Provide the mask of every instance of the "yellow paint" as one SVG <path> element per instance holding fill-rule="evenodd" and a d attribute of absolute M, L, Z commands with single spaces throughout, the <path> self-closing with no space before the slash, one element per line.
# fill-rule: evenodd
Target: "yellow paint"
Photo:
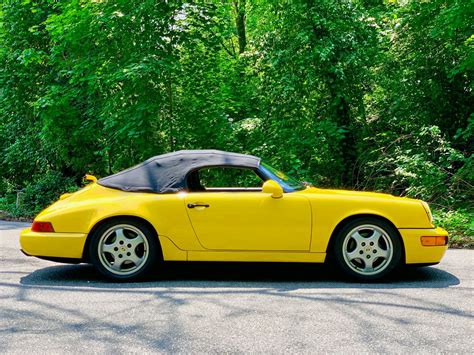
<path fill-rule="evenodd" d="M 186 261 L 187 259 L 187 252 L 180 249 L 168 238 L 164 236 L 161 235 L 159 238 L 163 253 L 163 256 L 164 260 L 173 261 Z"/>
<path fill-rule="evenodd" d="M 92 175 L 86 174 L 84 178 L 85 180 L 90 181 L 94 183 L 97 182 L 97 178 L 96 177 Z"/>
<path fill-rule="evenodd" d="M 274 189 L 265 189 L 261 192 L 204 192 L 168 194 L 132 193 L 103 187 L 94 182 L 81 190 L 58 201 L 40 213 L 35 220 L 52 222 L 56 233 L 33 233 L 27 229 L 22 233 L 20 241 L 23 249 L 31 255 L 79 258 L 83 255 L 83 249 L 86 237 L 96 224 L 108 218 L 123 216 L 133 216 L 146 220 L 157 230 L 165 260 L 291 261 L 322 262 L 331 236 L 337 225 L 349 217 L 365 214 L 383 217 L 392 222 L 400 231 L 405 247 L 408 263 L 438 262 L 444 254 L 445 247 L 422 247 L 420 241 L 421 233 L 442 233 L 433 227 L 429 210 L 420 200 L 396 197 L 385 194 L 311 188 L 291 193 L 285 193 L 279 198 L 273 198 Z M 199 206 L 188 208 L 188 203 L 209 205 L 208 208 Z"/>
<path fill-rule="evenodd" d="M 287 194 L 282 198 L 274 199 L 269 194 L 260 192 L 251 192 L 239 193 L 238 199 L 235 192 L 202 192 L 200 193 L 189 193 L 185 198 L 186 203 L 208 204 L 210 207 L 203 207 L 187 208 L 188 215 L 197 236 L 203 248 L 213 250 L 300 251 L 309 251 L 311 235 L 311 209 L 309 201 L 306 197 L 295 194 Z"/>
<path fill-rule="evenodd" d="M 268 194 L 272 196 L 270 197 L 277 198 L 281 198 L 283 195 L 283 190 L 281 186 L 275 181 L 271 180 L 267 180 L 269 181 L 265 181 L 262 187 L 262 191 L 264 194 Z"/>
<path fill-rule="evenodd" d="M 439 262 L 444 255 L 448 247 L 449 246 L 422 246 L 420 236 L 445 236 L 449 234 L 443 228 L 436 228 L 434 229 L 401 229 L 399 230 L 405 246 L 406 262 L 407 264 L 420 263 L 430 263 Z"/>
<path fill-rule="evenodd" d="M 61 195 L 59 199 L 61 200 L 65 199 L 73 194 L 71 193 L 65 193 Z"/>
<path fill-rule="evenodd" d="M 84 246 L 86 240 L 87 234 L 79 233 L 41 233 L 31 232 L 30 228 L 29 228 L 22 231 L 20 238 L 21 247 L 28 255 L 45 256 L 71 258 L 82 258 Z"/>
<path fill-rule="evenodd" d="M 294 252 L 257 252 L 235 251 L 190 251 L 188 254 L 188 261 L 230 261 L 253 262 L 309 262 L 320 263 L 324 262 L 326 254 L 322 253 Z"/>
<path fill-rule="evenodd" d="M 358 215 L 371 215 L 383 217 L 392 222 L 396 228 L 431 228 L 433 227 L 420 200 L 392 196 L 392 195 L 378 193 L 320 189 L 316 188 L 310 188 L 294 193 L 305 196 L 311 201 L 313 218 L 311 252 L 326 252 L 328 243 L 332 233 L 338 224 L 347 218 Z"/>

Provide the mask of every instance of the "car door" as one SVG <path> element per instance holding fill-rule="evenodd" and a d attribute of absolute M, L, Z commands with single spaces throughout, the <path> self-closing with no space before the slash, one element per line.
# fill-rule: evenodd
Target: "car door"
<path fill-rule="evenodd" d="M 311 211 L 309 202 L 307 198 L 296 193 L 284 193 L 282 198 L 275 199 L 269 194 L 254 188 L 231 186 L 235 189 L 220 187 L 216 189 L 209 188 L 201 192 L 188 192 L 185 197 L 186 210 L 197 237 L 203 247 L 210 250 L 281 251 L 308 251 L 310 247 L 311 231 Z"/>

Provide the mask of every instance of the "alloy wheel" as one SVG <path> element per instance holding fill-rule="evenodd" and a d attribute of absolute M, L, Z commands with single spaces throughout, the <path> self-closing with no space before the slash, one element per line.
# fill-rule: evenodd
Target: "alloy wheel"
<path fill-rule="evenodd" d="M 342 246 L 342 252 L 345 263 L 353 271 L 361 275 L 368 276 L 378 274 L 385 270 L 389 266 L 394 254 L 394 249 L 392 241 L 388 234 L 385 230 L 378 226 L 370 224 L 364 224 L 356 227 L 346 234 Z"/>
<path fill-rule="evenodd" d="M 150 250 L 148 241 L 143 232 L 136 227 L 128 224 L 119 224 L 107 229 L 100 237 L 97 250 L 99 259 L 102 266 L 112 273 L 116 275 L 126 276 L 135 273 L 145 266 Z"/>

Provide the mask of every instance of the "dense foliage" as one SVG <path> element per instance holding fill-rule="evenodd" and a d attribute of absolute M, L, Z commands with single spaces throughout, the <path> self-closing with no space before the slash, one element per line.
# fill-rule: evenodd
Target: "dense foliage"
<path fill-rule="evenodd" d="M 214 148 L 255 154 L 293 175 L 321 186 L 377 190 L 422 198 L 445 210 L 472 211 L 474 196 L 474 107 L 472 78 L 474 66 L 473 5 L 466 0 L 340 0 L 302 0 L 164 1 L 10 0 L 3 2 L 0 12 L 0 193 L 4 205 L 14 204 L 17 191 L 25 191 L 23 213 L 34 213 L 59 193 L 79 184 L 85 172 L 103 176 L 130 166 L 154 155 L 183 148 Z"/>

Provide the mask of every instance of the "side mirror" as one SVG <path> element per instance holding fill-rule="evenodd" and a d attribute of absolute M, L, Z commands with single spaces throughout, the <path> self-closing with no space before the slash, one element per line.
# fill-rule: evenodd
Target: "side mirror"
<path fill-rule="evenodd" d="M 283 190 L 282 188 L 276 181 L 272 180 L 266 180 L 262 187 L 262 192 L 265 193 L 271 194 L 272 198 L 281 198 L 283 195 Z"/>

